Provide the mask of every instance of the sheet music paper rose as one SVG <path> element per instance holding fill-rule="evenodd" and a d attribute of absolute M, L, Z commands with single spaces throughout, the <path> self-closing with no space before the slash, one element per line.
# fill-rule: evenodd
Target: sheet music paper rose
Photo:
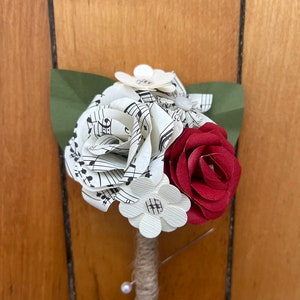
<path fill-rule="evenodd" d="M 122 72 L 116 72 L 115 76 L 119 81 L 95 96 L 88 107 L 81 115 L 78 120 L 72 136 L 65 148 L 65 160 L 68 174 L 82 186 L 82 196 L 89 203 L 105 213 L 113 202 L 119 202 L 119 212 L 146 237 L 153 238 L 159 235 L 161 231 L 172 231 L 179 227 L 184 226 L 186 222 L 199 223 L 218 217 L 224 212 L 236 188 L 240 175 L 240 167 L 234 155 L 234 150 L 226 140 L 226 132 L 205 115 L 213 104 L 213 94 L 188 94 L 183 85 L 175 73 L 152 68 L 146 64 L 135 67 L 133 76 Z M 189 132 L 187 130 L 196 130 L 197 134 Z"/>

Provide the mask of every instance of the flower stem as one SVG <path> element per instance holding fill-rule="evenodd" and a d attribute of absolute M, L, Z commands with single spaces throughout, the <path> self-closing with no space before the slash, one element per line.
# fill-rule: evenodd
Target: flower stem
<path fill-rule="evenodd" d="M 136 286 L 136 295 L 135 300 L 158 300 L 158 255 L 157 238 L 148 239 L 143 236 L 137 231 L 136 238 L 136 255 L 135 260 L 134 279 Z"/>

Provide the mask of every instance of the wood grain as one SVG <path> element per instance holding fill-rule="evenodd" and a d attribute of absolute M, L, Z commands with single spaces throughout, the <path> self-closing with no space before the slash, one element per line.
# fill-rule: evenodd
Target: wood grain
<path fill-rule="evenodd" d="M 68 290 L 61 201 L 57 151 L 57 147 L 51 129 L 49 114 L 49 72 L 51 64 L 47 7 L 46 1 L 31 0 L 19 1 L 4 1 L 0 5 L 1 16 L 0 21 L 0 59 L 1 65 L 0 72 L 1 126 L 0 135 L 1 147 L 0 216 L 0 299 L 68 299 Z"/>
<path fill-rule="evenodd" d="M 239 1 L 185 1 L 181 0 L 167 1 L 135 1 L 131 0 L 77 1 L 54 1 L 59 69 L 64 68 L 101 74 L 112 77 L 116 70 L 131 72 L 134 66 L 141 63 L 147 63 L 156 68 L 175 70 L 185 84 L 204 81 L 221 80 L 235 81 L 237 69 L 237 55 L 239 20 Z M 130 280 L 132 268 L 131 263 L 134 256 L 134 234 L 127 221 L 120 216 L 115 207 L 105 215 L 89 206 L 81 199 L 80 188 L 76 183 L 69 181 L 71 223 L 77 299 L 133 299 L 134 295 L 122 296 L 119 290 L 120 283 L 125 280 Z M 227 261 L 228 213 L 219 220 L 203 226 L 188 226 L 171 234 L 163 234 L 160 239 L 160 257 L 165 258 L 212 226 L 216 226 L 216 232 L 204 241 L 191 248 L 160 269 L 160 299 L 200 299 L 224 299 L 226 265 Z"/>
<path fill-rule="evenodd" d="M 243 83 L 246 93 L 246 110 L 244 126 L 239 149 L 239 157 L 243 167 L 243 176 L 238 193 L 236 215 L 232 299 L 279 300 L 287 299 L 292 300 L 300 299 L 300 288 L 299 284 L 300 272 L 300 228 L 299 224 L 300 214 L 300 194 L 299 189 L 300 177 L 299 173 L 300 167 L 299 153 L 300 147 L 300 98 L 298 90 L 300 85 L 299 73 L 300 67 L 299 38 L 300 22 L 300 12 L 299 1 L 247 1 L 244 52 Z"/>

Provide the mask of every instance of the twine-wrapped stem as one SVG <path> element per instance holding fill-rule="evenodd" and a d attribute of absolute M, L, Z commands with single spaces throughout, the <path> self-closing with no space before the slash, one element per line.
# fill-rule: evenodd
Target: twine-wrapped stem
<path fill-rule="evenodd" d="M 137 231 L 136 238 L 136 253 L 134 271 L 134 278 L 136 286 L 136 295 L 135 300 L 158 300 L 158 261 L 157 238 L 148 239 L 144 237 Z"/>

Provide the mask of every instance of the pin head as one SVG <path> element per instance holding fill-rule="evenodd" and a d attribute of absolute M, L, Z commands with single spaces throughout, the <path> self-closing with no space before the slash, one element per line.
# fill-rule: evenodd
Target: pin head
<path fill-rule="evenodd" d="M 121 290 L 123 294 L 129 294 L 132 290 L 132 284 L 134 283 L 126 281 L 122 283 L 121 286 Z"/>

